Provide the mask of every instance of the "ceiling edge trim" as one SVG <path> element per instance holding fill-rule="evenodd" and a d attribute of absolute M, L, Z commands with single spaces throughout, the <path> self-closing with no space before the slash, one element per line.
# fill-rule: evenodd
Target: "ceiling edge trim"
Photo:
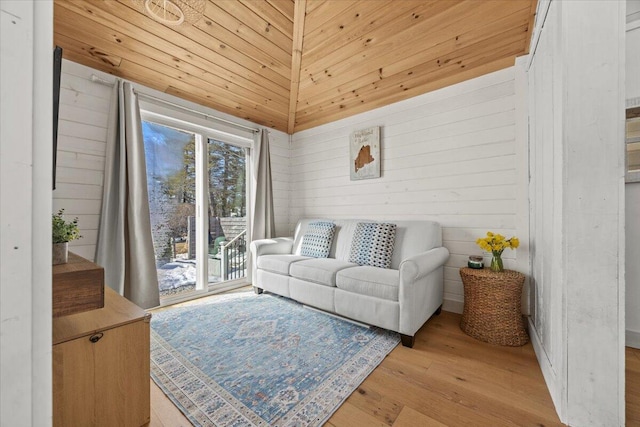
<path fill-rule="evenodd" d="M 304 34 L 304 30 L 307 0 L 295 0 L 293 37 L 291 74 L 291 81 L 287 129 L 289 134 L 293 133 L 295 125 L 296 112 L 298 95 L 300 82 L 301 62 Z"/>

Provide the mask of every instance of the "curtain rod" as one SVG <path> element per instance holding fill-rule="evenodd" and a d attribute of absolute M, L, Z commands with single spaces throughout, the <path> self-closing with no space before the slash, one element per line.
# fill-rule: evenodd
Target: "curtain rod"
<path fill-rule="evenodd" d="M 259 129 L 239 124 L 229 120 L 214 116 L 210 114 L 183 106 L 163 99 L 158 97 L 147 94 L 136 89 L 133 90 L 141 97 L 161 103 L 193 113 L 204 116 L 213 120 L 255 133 L 259 132 Z M 90 80 L 97 83 L 113 87 L 114 83 L 93 74 L 92 73 Z"/>

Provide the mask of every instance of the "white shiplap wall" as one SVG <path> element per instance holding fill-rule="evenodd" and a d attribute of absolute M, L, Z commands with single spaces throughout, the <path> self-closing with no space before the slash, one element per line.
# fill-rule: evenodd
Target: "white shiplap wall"
<path fill-rule="evenodd" d="M 96 71 L 65 60 L 62 67 L 56 178 L 56 189 L 53 193 L 53 205 L 54 213 L 64 207 L 66 217 L 70 219 L 78 216 L 82 238 L 70 243 L 71 251 L 89 259 L 94 259 L 101 204 L 104 171 L 108 116 L 111 93 L 110 87 L 92 82 L 89 77 Z"/>
<path fill-rule="evenodd" d="M 339 121 L 294 134 L 292 138 L 291 171 L 290 232 L 299 219 L 304 217 L 363 218 L 378 220 L 401 220 L 431 219 L 442 223 L 444 244 L 452 254 L 445 266 L 445 309 L 461 312 L 464 292 L 458 269 L 465 265 L 470 254 L 482 254 L 474 241 L 490 230 L 510 236 L 525 237 L 518 228 L 522 222 L 516 219 L 522 197 L 526 198 L 526 183 L 519 182 L 517 166 L 527 146 L 518 147 L 516 143 L 516 97 L 514 67 Z M 349 136 L 352 131 L 371 126 L 381 126 L 381 141 L 382 177 L 377 179 L 349 181 Z M 529 264 L 517 261 L 517 250 L 503 253 L 506 269 Z"/>
<path fill-rule="evenodd" d="M 89 259 L 94 259 L 99 222 L 104 174 L 108 114 L 112 87 L 91 81 L 92 73 L 108 81 L 113 81 L 113 77 L 88 67 L 64 60 L 62 68 L 56 187 L 53 193 L 53 207 L 56 212 L 61 208 L 65 208 L 65 217 L 71 219 L 77 216 L 83 238 L 70 243 L 71 250 Z M 289 135 L 276 130 L 269 130 L 270 141 L 276 222 L 276 231 L 282 235 L 288 233 L 289 223 Z M 195 109 L 246 125 L 252 124 L 218 112 L 144 87 L 140 85 L 134 86 L 141 91 Z"/>
<path fill-rule="evenodd" d="M 289 205 L 290 199 L 290 185 L 291 180 L 289 164 L 289 159 L 290 143 L 288 134 L 274 130 L 270 130 L 270 151 L 272 178 L 276 235 L 281 236 L 289 235 L 289 220 L 290 209 Z"/>

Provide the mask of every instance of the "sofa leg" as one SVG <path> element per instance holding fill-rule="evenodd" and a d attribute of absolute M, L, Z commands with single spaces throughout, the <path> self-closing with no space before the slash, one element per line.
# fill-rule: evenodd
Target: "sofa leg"
<path fill-rule="evenodd" d="M 436 310 L 434 314 L 436 315 L 440 315 L 442 311 L 442 306 L 443 305 L 439 306 L 437 310 Z"/>
<path fill-rule="evenodd" d="M 254 285 L 253 289 L 256 295 L 257 293 L 258 295 L 263 293 L 263 289 L 258 287 L 255 287 Z"/>
<path fill-rule="evenodd" d="M 414 336 L 404 335 L 406 334 L 401 334 L 401 340 L 402 344 L 404 347 L 413 348 L 413 347 L 415 340 L 415 334 Z"/>

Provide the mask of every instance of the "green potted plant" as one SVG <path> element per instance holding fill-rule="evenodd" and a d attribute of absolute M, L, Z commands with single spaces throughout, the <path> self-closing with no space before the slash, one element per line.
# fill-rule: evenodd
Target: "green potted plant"
<path fill-rule="evenodd" d="M 64 209 L 60 209 L 58 212 L 52 215 L 52 261 L 54 265 L 67 263 L 68 259 L 68 242 L 83 237 L 79 234 L 78 221 L 78 217 L 71 221 L 66 221 L 63 217 Z"/>

